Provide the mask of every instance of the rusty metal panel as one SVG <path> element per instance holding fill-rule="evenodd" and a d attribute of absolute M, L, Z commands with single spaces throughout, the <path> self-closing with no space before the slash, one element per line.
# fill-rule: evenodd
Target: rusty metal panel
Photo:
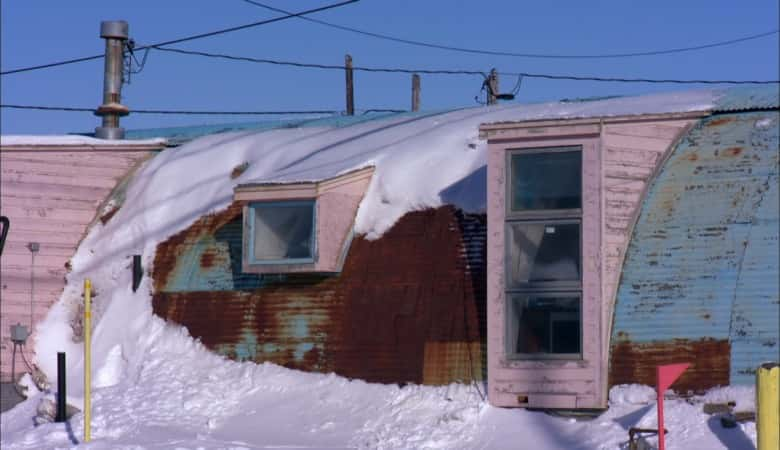
<path fill-rule="evenodd" d="M 485 266 L 484 261 L 485 215 L 465 215 L 451 207 L 409 213 L 377 241 L 354 238 L 340 275 L 291 274 L 283 276 L 241 274 L 241 204 L 235 203 L 223 212 L 201 218 L 195 224 L 158 246 L 153 275 L 155 281 L 154 312 L 163 318 L 186 326 L 190 333 L 214 351 L 238 360 L 268 361 L 296 369 L 337 373 L 348 377 L 388 383 L 444 383 L 482 379 L 484 335 Z"/>
<path fill-rule="evenodd" d="M 730 350 L 728 340 L 701 339 L 694 341 L 678 339 L 662 342 L 644 343 L 616 342 L 612 348 L 609 386 L 621 384 L 639 383 L 652 386 L 656 385 L 656 367 L 659 365 L 680 362 L 691 362 L 692 364 L 672 387 L 677 391 L 684 393 L 688 391 L 700 392 L 709 388 L 729 384 L 729 358 Z"/>
<path fill-rule="evenodd" d="M 454 380 L 461 382 L 468 382 L 475 379 L 480 381 L 483 372 L 480 342 L 426 342 L 424 349 L 423 384 L 436 385 L 447 384 Z"/>
<path fill-rule="evenodd" d="M 624 366 L 647 364 L 637 352 L 620 354 L 626 348 L 654 345 L 666 349 L 667 360 L 689 361 L 697 352 L 678 351 L 675 342 L 700 342 L 704 339 L 729 342 L 730 354 L 721 356 L 717 371 L 726 370 L 732 383 L 751 383 L 751 369 L 764 359 L 777 359 L 780 304 L 778 289 L 779 266 L 778 225 L 778 111 L 715 115 L 704 120 L 691 130 L 674 151 L 647 194 L 627 252 L 618 292 L 612 339 L 611 369 L 633 373 Z"/>

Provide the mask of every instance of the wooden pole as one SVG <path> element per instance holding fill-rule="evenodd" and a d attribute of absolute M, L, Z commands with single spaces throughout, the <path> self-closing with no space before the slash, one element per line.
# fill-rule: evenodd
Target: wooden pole
<path fill-rule="evenodd" d="M 412 74 L 412 97 L 411 110 L 414 112 L 419 111 L 420 103 L 420 78 L 419 74 Z"/>
<path fill-rule="evenodd" d="M 354 102 L 353 79 L 352 58 L 348 53 L 345 57 L 346 90 L 346 114 L 351 116 L 354 115 Z"/>
<path fill-rule="evenodd" d="M 488 105 L 493 105 L 497 103 L 497 96 L 499 92 L 499 76 L 497 71 L 494 67 L 490 72 L 488 80 L 488 89 L 489 87 L 487 102 Z"/>

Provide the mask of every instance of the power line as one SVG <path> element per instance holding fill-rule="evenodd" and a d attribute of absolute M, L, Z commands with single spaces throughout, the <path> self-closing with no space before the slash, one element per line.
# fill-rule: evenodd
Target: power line
<path fill-rule="evenodd" d="M 501 72 L 502 75 L 531 78 L 580 81 L 611 82 L 673 84 L 774 84 L 780 81 L 748 80 L 691 80 L 605 77 L 562 75 L 519 72 Z M 157 50 L 188 55 L 228 60 L 277 65 L 343 71 L 344 65 L 307 63 L 249 57 L 163 47 L 152 47 Z M 390 73 L 449 75 L 478 75 L 486 78 L 485 72 L 475 70 L 443 69 L 419 69 L 353 66 L 354 71 Z"/>
<path fill-rule="evenodd" d="M 237 111 L 175 110 L 139 109 L 132 109 L 131 114 L 149 114 L 172 115 L 296 115 L 319 114 L 335 114 L 340 112 L 336 110 L 314 110 L 260 111 Z M 0 104 L 0 108 L 27 110 L 59 111 L 66 112 L 87 112 L 94 113 L 97 109 L 82 107 L 47 106 L 29 105 L 7 104 Z M 395 111 L 397 110 L 374 109 L 373 112 L 382 111 Z"/>
<path fill-rule="evenodd" d="M 358 0 L 346 0 L 339 3 L 332 4 L 317 8 L 295 13 L 284 13 L 287 15 L 242 25 L 185 37 L 134 48 L 134 50 L 141 50 L 158 46 L 176 44 L 237 31 L 268 24 L 306 15 L 340 7 L 360 1 Z M 96 55 L 62 61 L 0 72 L 0 75 L 6 75 L 60 66 L 81 62 L 103 58 L 104 54 Z"/>
<path fill-rule="evenodd" d="M 603 77 L 583 76 L 563 75 L 517 72 L 501 72 L 502 75 L 557 80 L 584 81 L 607 82 L 640 83 L 671 84 L 719 84 L 740 85 L 761 84 L 765 85 L 770 84 L 779 84 L 780 80 L 713 80 L 691 79 L 687 80 L 673 79 L 624 78 L 620 77 Z"/>
<path fill-rule="evenodd" d="M 301 68 L 311 68 L 331 70 L 344 70 L 344 66 L 340 65 L 309 63 L 257 58 L 243 56 L 239 56 L 190 50 L 186 50 L 167 47 L 154 46 L 152 48 L 160 51 L 212 58 L 267 64 L 298 67 Z M 482 71 L 470 70 L 446 69 L 439 70 L 435 69 L 416 69 L 394 68 L 366 67 L 352 67 L 356 71 L 385 73 L 428 74 L 453 75 L 475 75 L 486 76 Z"/>
<path fill-rule="evenodd" d="M 725 46 L 766 37 L 780 32 L 780 30 L 775 30 L 718 42 L 695 46 L 658 50 L 637 52 L 602 54 L 588 54 L 584 55 L 564 54 L 520 53 L 459 47 L 445 45 L 408 39 L 362 30 L 308 17 L 300 17 L 300 19 L 337 29 L 367 36 L 415 46 L 466 53 L 496 56 L 504 56 L 545 59 L 610 59 L 662 55 L 694 51 L 716 47 Z M 247 3 L 272 11 L 289 14 L 288 11 L 252 0 L 241 0 Z"/>

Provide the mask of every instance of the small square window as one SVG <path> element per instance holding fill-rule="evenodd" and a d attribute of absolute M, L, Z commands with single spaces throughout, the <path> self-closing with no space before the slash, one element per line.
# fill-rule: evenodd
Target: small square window
<path fill-rule="evenodd" d="M 560 294 L 546 293 L 544 294 L 517 294 L 508 296 L 507 327 L 507 354 L 511 357 L 527 356 L 540 357 L 579 357 L 581 353 L 581 299 L 578 294 Z"/>
<path fill-rule="evenodd" d="M 545 284 L 549 287 L 556 284 L 578 287 L 581 278 L 580 261 L 580 223 L 571 223 L 551 222 L 507 222 L 507 287 L 511 289 L 523 287 L 527 287 L 532 284 Z"/>
<path fill-rule="evenodd" d="M 575 147 L 565 147 L 561 148 L 550 148 L 543 151 L 516 151 L 510 154 L 511 161 L 510 200 L 510 209 L 517 212 L 528 211 L 577 209 L 581 208 L 581 151 Z"/>
<path fill-rule="evenodd" d="M 274 202 L 258 202 L 249 204 L 249 213 L 250 239 L 248 252 L 250 256 L 250 264 L 282 264 L 314 262 L 315 250 L 315 203 L 312 199 L 298 201 Z"/>

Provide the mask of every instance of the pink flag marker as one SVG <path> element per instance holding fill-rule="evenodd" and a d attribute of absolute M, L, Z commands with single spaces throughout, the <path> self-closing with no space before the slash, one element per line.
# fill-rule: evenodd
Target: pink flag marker
<path fill-rule="evenodd" d="M 658 432 L 659 450 L 665 450 L 665 435 L 663 409 L 664 392 L 675 382 L 690 365 L 690 363 L 673 364 L 657 366 L 657 398 Z"/>

